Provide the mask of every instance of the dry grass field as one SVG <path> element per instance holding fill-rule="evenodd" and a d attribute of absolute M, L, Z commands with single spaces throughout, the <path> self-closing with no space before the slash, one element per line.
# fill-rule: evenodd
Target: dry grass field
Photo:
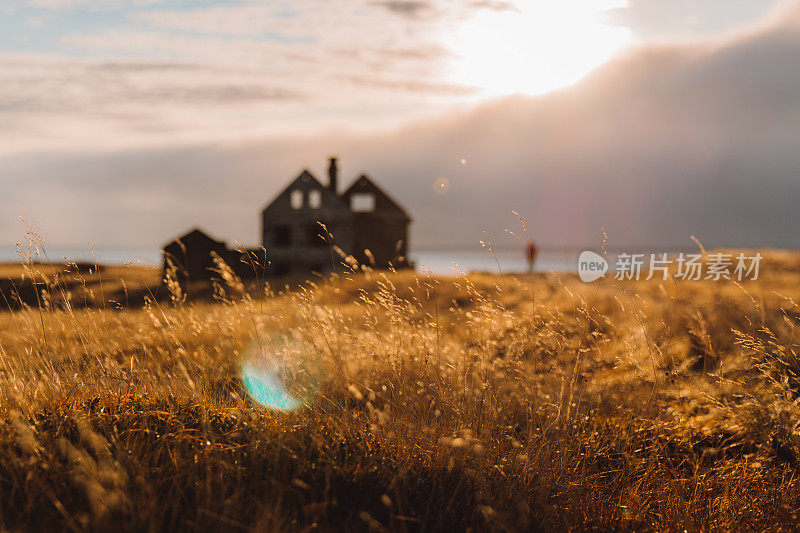
<path fill-rule="evenodd" d="M 525 276 L 477 274 L 444 278 L 411 273 L 348 272 L 290 291 L 267 287 L 246 292 L 235 278 L 217 289 L 216 301 L 186 300 L 175 286 L 170 299 L 144 297 L 141 304 L 124 303 L 116 295 L 130 271 L 102 270 L 103 284 L 91 277 L 92 306 L 67 293 L 64 273 L 31 265 L 6 277 L 38 277 L 38 304 L 19 302 L 0 314 L 0 530 L 226 530 L 289 531 L 586 530 L 794 530 L 798 522 L 800 426 L 800 254 L 768 252 L 758 282 L 618 282 L 608 278 L 588 285 L 565 273 Z M 136 272 L 133 277 L 150 283 L 158 272 Z M 67 278 L 79 281 L 99 274 L 72 272 Z"/>

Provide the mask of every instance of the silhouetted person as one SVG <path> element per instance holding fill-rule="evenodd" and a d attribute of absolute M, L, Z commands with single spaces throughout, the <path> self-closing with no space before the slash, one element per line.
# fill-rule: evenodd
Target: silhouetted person
<path fill-rule="evenodd" d="M 533 273 L 534 266 L 538 250 L 537 246 L 533 242 L 528 243 L 526 251 L 528 266 L 529 273 Z"/>

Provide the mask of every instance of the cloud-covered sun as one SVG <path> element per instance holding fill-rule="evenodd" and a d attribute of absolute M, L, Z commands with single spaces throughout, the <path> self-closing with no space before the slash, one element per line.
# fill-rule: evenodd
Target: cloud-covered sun
<path fill-rule="evenodd" d="M 602 12 L 625 4 L 625 0 L 519 0 L 514 3 L 515 9 L 496 10 L 486 9 L 478 12 L 458 28 L 453 37 L 452 48 L 459 57 L 453 62 L 451 74 L 453 81 L 477 87 L 492 95 L 516 93 L 540 94 L 574 83 L 611 57 L 632 39 L 629 29 L 610 26 L 602 22 Z"/>

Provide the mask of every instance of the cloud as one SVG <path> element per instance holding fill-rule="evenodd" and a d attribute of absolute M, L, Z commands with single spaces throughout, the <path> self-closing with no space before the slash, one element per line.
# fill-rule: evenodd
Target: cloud
<path fill-rule="evenodd" d="M 484 10 L 514 10 L 514 3 L 500 0 L 424 0 L 428 14 L 415 20 L 398 16 L 390 9 L 413 10 L 413 4 L 374 5 L 368 0 L 335 1 L 294 0 L 215 2 L 165 2 L 110 0 L 81 4 L 82 0 L 41 0 L 51 7 L 77 10 L 63 16 L 28 7 L 16 19 L 6 20 L 15 51 L 0 54 L 0 121 L 12 125 L 0 130 L 0 154 L 26 150 L 74 149 L 96 144 L 119 147 L 160 142 L 178 143 L 263 134 L 267 131 L 311 132 L 345 123 L 350 128 L 393 126 L 428 113 L 439 113 L 487 93 L 481 83 L 498 81 L 514 87 L 518 79 L 502 75 L 472 78 L 463 71 L 485 72 L 494 66 L 507 73 L 517 72 L 520 59 L 504 53 L 504 48 L 476 51 L 464 43 L 480 43 L 482 31 L 463 36 L 460 25 Z M 15 37 L 15 29 L 29 20 L 30 15 L 47 17 L 43 29 Z M 475 65 L 463 60 L 468 54 L 479 58 Z M 485 60 L 486 55 L 504 56 L 499 61 Z"/>
<path fill-rule="evenodd" d="M 52 11 L 60 11 L 80 9 L 103 10 L 114 9 L 118 9 L 126 7 L 148 7 L 162 3 L 164 0 L 24 0 L 6 0 L 6 5 L 2 6 L 12 12 L 25 8 L 29 8 Z"/>
<path fill-rule="evenodd" d="M 172 106 L 176 104 L 207 105 L 239 105 L 262 101 L 302 98 L 302 95 L 277 86 L 270 86 L 264 76 L 245 70 L 236 71 L 189 64 L 169 63 L 121 63 L 59 62 L 34 66 L 28 63 L 0 61 L 0 112 L 61 112 L 66 109 L 83 114 L 109 114 L 122 107 Z M 54 90 L 57 83 L 59 90 Z"/>
<path fill-rule="evenodd" d="M 91 0 L 30 0 L 29 5 L 34 8 L 53 9 L 67 9 L 89 4 Z"/>
<path fill-rule="evenodd" d="M 389 89 L 393 91 L 403 91 L 411 93 L 420 94 L 426 93 L 431 94 L 464 96 L 475 92 L 475 89 L 461 85 L 410 80 L 401 80 L 381 79 L 370 76 L 347 75 L 342 78 L 356 85 L 374 88 L 382 88 Z"/>
<path fill-rule="evenodd" d="M 466 4 L 473 9 L 488 9 L 500 12 L 511 11 L 518 12 L 520 11 L 513 1 L 495 0 L 474 0 Z"/>
<path fill-rule="evenodd" d="M 310 132 L 345 122 L 352 128 L 393 124 L 451 104 L 443 100 L 468 96 L 469 89 L 437 79 L 436 66 L 447 52 L 434 44 L 405 45 L 376 42 L 372 47 L 356 47 L 350 41 L 333 42 L 324 47 L 229 37 L 179 35 L 137 30 L 109 31 L 69 35 L 62 38 L 63 47 L 73 51 L 91 51 L 91 57 L 78 59 L 57 54 L 0 54 L 0 120 L 8 126 L 0 130 L 0 154 L 31 150 L 82 149 L 88 145 L 103 148 L 160 143 L 181 143 L 262 135 L 267 131 Z"/>
<path fill-rule="evenodd" d="M 0 182 L 6 188 L 0 202 L 0 237 L 10 242 L 21 234 L 13 220 L 22 208 L 42 219 L 44 235 L 57 246 L 91 241 L 101 246 L 154 246 L 196 224 L 225 239 L 257 244 L 257 212 L 306 165 L 323 177 L 325 157 L 332 153 L 340 154 L 344 181 L 366 170 L 410 210 L 415 219 L 411 245 L 476 245 L 485 229 L 502 245 L 504 230 L 516 224 L 512 209 L 523 214 L 534 239 L 543 246 L 599 246 L 603 227 L 612 247 L 647 246 L 655 251 L 674 246 L 692 246 L 688 236 L 695 235 L 707 246 L 800 246 L 798 199 L 800 195 L 800 154 L 795 143 L 800 136 L 800 73 L 790 67 L 800 52 L 800 2 L 760 26 L 734 37 L 688 45 L 641 47 L 607 65 L 572 88 L 536 98 L 514 97 L 483 105 L 468 112 L 451 113 L 382 133 L 357 134 L 341 128 L 312 135 L 282 135 L 247 141 L 217 140 L 143 147 L 134 150 L 6 155 L 0 166 Z M 451 190 L 443 196 L 432 187 L 438 178 L 448 178 Z M 347 115 L 330 124 L 348 124 Z M 317 118 L 322 107 L 309 112 Z"/>
<path fill-rule="evenodd" d="M 292 19 L 297 17 L 281 17 L 282 10 L 281 2 L 269 4 L 258 4 L 220 5 L 193 9 L 151 10 L 129 14 L 131 20 L 143 22 L 154 28 L 218 35 L 254 36 L 270 34 L 274 40 L 287 41 L 294 39 L 313 39 L 308 29 L 295 34 L 299 28 L 292 23 Z M 288 28 L 284 29 L 284 24 L 288 21 Z"/>
<path fill-rule="evenodd" d="M 430 2 L 419 0 L 386 0 L 372 2 L 372 5 L 382 7 L 394 13 L 409 17 L 417 17 L 423 12 L 431 9 L 432 6 Z"/>
<path fill-rule="evenodd" d="M 59 40 L 64 51 L 100 57 L 124 58 L 129 61 L 149 61 L 154 57 L 176 62 L 205 64 L 217 68 L 223 66 L 263 71 L 303 94 L 321 94 L 328 99 L 335 95 L 352 96 L 353 87 L 341 86 L 341 81 L 358 77 L 367 71 L 374 79 L 373 87 L 399 87 L 405 93 L 411 87 L 419 87 L 425 97 L 429 91 L 425 88 L 453 84 L 446 77 L 446 63 L 454 55 L 441 41 L 442 17 L 438 16 L 421 24 L 404 22 L 392 24 L 363 8 L 362 1 L 324 2 L 298 0 L 293 2 L 250 3 L 199 8 L 188 10 L 149 10 L 130 14 L 129 19 L 145 26 L 122 30 L 112 29 L 66 34 Z"/>
<path fill-rule="evenodd" d="M 442 19 L 457 20 L 467 17 L 475 11 L 485 9 L 498 12 L 514 11 L 512 12 L 521 12 L 513 1 L 497 0 L 476 0 L 460 2 L 456 4 L 433 0 L 381 0 L 371 2 L 371 4 L 398 15 L 414 20 L 419 20 L 422 15 L 437 16 Z"/>
<path fill-rule="evenodd" d="M 733 2 L 726 0 L 674 0 L 667 2 L 660 0 L 629 0 L 627 6 L 613 9 L 607 12 L 607 18 L 610 23 L 631 28 L 639 37 L 648 38 L 674 39 L 678 37 L 695 37 L 721 33 L 746 26 L 768 13 L 776 4 L 776 0 L 748 0 Z"/>
<path fill-rule="evenodd" d="M 296 87 L 288 87 L 269 73 L 241 68 L 227 68 L 187 63 L 66 60 L 59 57 L 24 56 L 0 56 L 0 120 L 6 125 L 0 132 L 0 155 L 21 150 L 32 150 L 119 146 L 158 142 L 182 141 L 263 132 L 264 126 L 252 118 L 278 106 L 300 106 L 310 98 Z"/>

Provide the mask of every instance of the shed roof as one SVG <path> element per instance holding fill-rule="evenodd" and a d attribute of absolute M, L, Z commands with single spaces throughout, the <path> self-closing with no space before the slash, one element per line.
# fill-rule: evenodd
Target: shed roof
<path fill-rule="evenodd" d="M 203 242 L 211 243 L 216 245 L 225 246 L 224 241 L 219 241 L 211 237 L 199 228 L 194 228 L 184 235 L 173 240 L 165 244 L 161 249 L 164 249 L 179 242 L 185 245 L 195 244 Z"/>

